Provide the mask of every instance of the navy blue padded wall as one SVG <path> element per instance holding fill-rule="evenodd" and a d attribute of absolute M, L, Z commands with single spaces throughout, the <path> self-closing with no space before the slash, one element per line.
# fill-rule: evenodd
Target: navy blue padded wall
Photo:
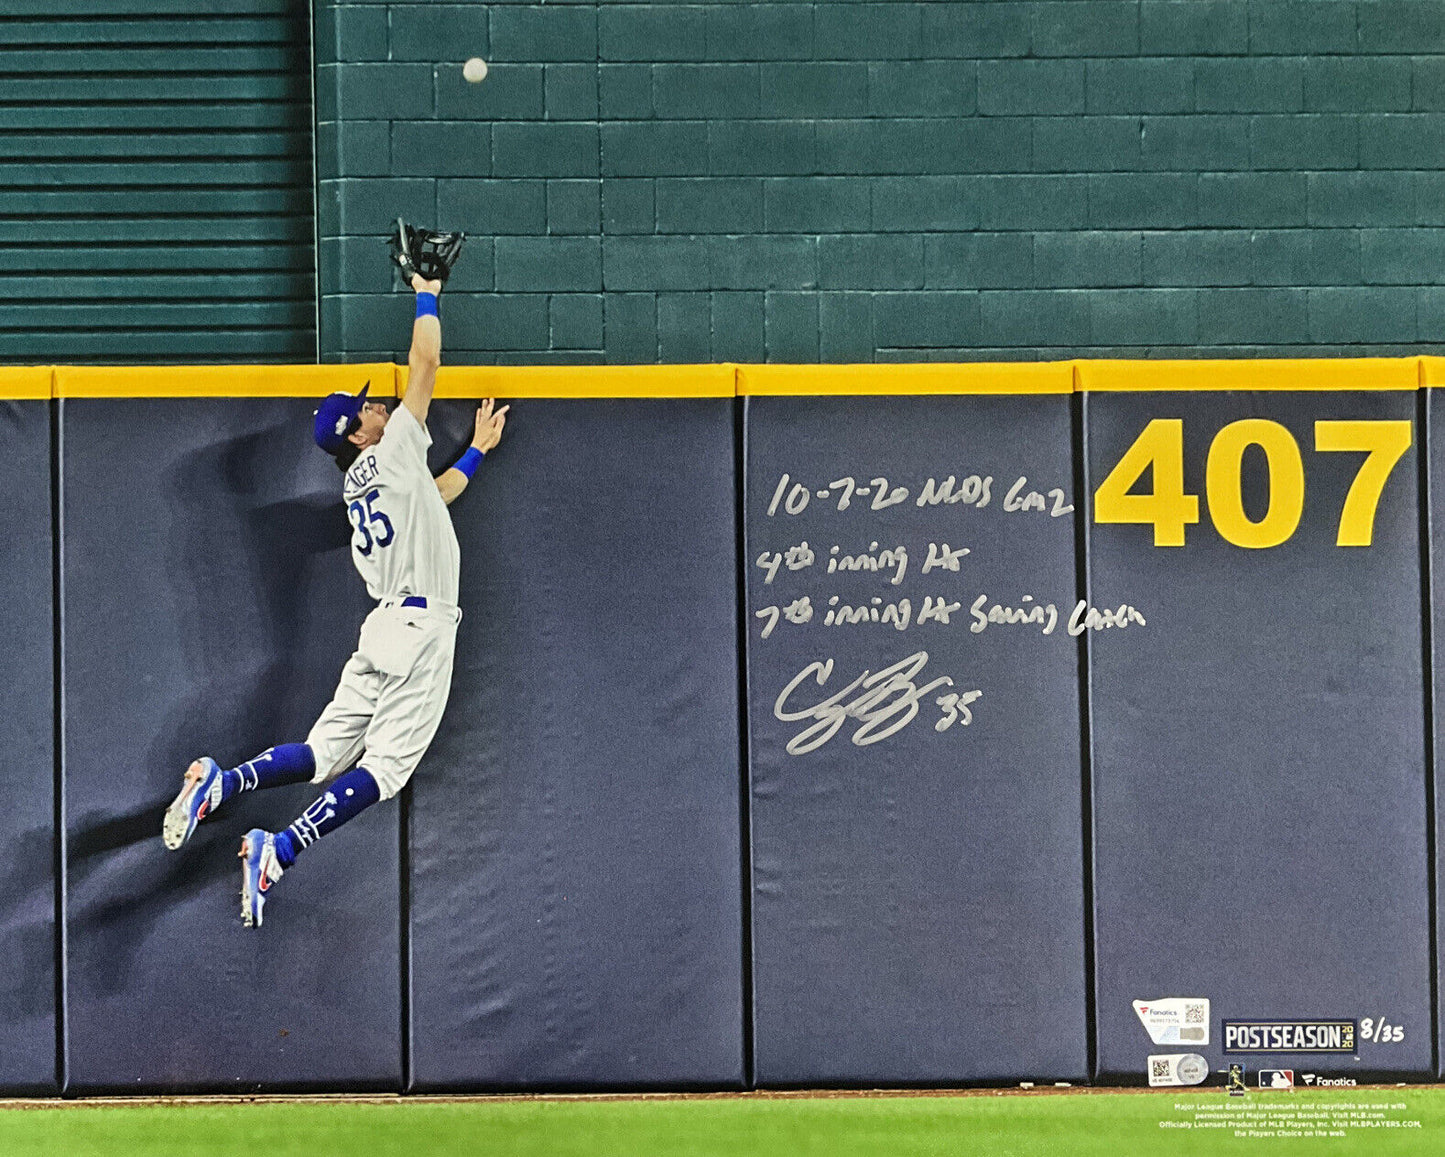
<path fill-rule="evenodd" d="M 49 402 L 0 400 L 0 527 L 0 574 L 5 575 L 5 596 L 0 601 L 0 635 L 6 660 L 0 666 L 0 774 L 4 803 L 0 813 L 0 958 L 6 963 L 0 985 L 0 1092 L 54 1092 L 56 1081 L 55 978 L 56 949 L 53 724 L 53 662 L 52 553 Z"/>
<path fill-rule="evenodd" d="M 514 404 L 504 438 L 452 509 L 462 548 L 462 605 L 453 691 L 443 727 L 410 787 L 412 1068 L 416 1089 L 739 1086 L 743 1078 L 739 724 L 732 401 L 728 400 L 532 400 Z M 449 463 L 471 437 L 474 404 L 441 401 L 433 406 L 434 469 Z"/>
<path fill-rule="evenodd" d="M 1423 400 L 1426 416 L 1426 442 L 1428 450 L 1428 518 L 1431 580 L 1432 700 L 1435 782 L 1436 883 L 1437 971 L 1437 992 L 1445 987 L 1445 947 L 1439 943 L 1438 929 L 1445 926 L 1445 862 L 1439 854 L 1439 833 L 1445 829 L 1445 800 L 1441 799 L 1439 771 L 1445 746 L 1445 691 L 1440 672 L 1445 668 L 1445 408 L 1436 389 L 1424 391 Z M 1437 1040 L 1445 1040 L 1445 1006 L 1437 1002 Z M 1441 1076 L 1445 1076 L 1445 1054 L 1437 1050 Z"/>
<path fill-rule="evenodd" d="M 202 753 L 235 764 L 275 742 L 301 739 L 330 695 L 368 604 L 350 561 L 338 470 L 310 441 L 312 399 L 69 400 L 63 403 L 64 761 L 68 843 L 68 1084 L 71 1091 L 401 1087 L 399 807 L 382 804 L 309 851 L 273 892 L 260 931 L 240 926 L 237 848 L 249 826 L 284 826 L 316 795 L 304 784 L 242 797 L 203 825 L 180 853 L 163 849 L 160 818 L 189 760 Z"/>
<path fill-rule="evenodd" d="M 747 648 L 751 770 L 756 1079 L 760 1085 L 952 1083 L 1024 1079 L 1080 1080 L 1087 1075 L 1078 645 L 1065 626 L 1078 592 L 1074 515 L 1067 512 L 1073 474 L 1068 396 L 752 398 L 747 401 Z M 855 680 L 922 654 L 925 665 L 873 708 L 885 718 L 869 726 Z M 1054 623 L 970 627 L 975 599 L 1026 608 L 1025 596 L 1056 608 Z M 904 547 L 909 561 L 898 585 L 899 568 L 826 573 L 834 545 L 844 557 Z M 1004 501 L 1021 476 L 1042 494 L 1059 487 L 1063 505 L 1008 512 Z M 808 542 L 813 564 L 778 568 L 771 582 L 758 560 Z M 924 485 L 952 477 L 964 501 L 918 505 Z M 981 689 L 968 725 L 938 697 Z M 833 598 L 866 611 L 867 621 L 827 626 Z M 906 630 L 870 616 L 904 597 L 911 603 Z M 927 567 L 930 542 L 959 551 L 957 567 Z M 925 597 L 950 604 L 949 622 L 921 621 Z M 812 621 L 791 623 L 781 612 L 808 597 Z M 927 690 L 908 722 L 907 699 L 943 675 L 954 683 Z M 818 494 L 848 477 L 860 488 L 840 511 L 846 485 Z M 834 662 L 821 681 L 815 663 Z"/>
<path fill-rule="evenodd" d="M 1261 418 L 1286 426 L 1301 450 L 1305 481 L 1303 520 L 1283 545 L 1251 550 L 1228 544 L 1216 530 L 1207 493 L 1184 547 L 1155 547 L 1149 525 L 1089 525 L 1088 578 L 1095 600 L 1136 605 L 1149 625 L 1093 638 L 1089 658 L 1094 802 L 1098 1068 L 1101 1079 L 1143 1081 L 1149 1053 L 1198 1051 L 1217 1069 L 1227 1060 L 1347 1075 L 1425 1076 L 1432 1068 L 1417 448 L 1409 449 L 1384 484 L 1370 547 L 1336 546 L 1342 506 L 1365 454 L 1315 451 L 1316 420 L 1414 421 L 1416 399 L 1410 392 L 1090 393 L 1086 399 L 1087 465 L 1091 493 L 1153 418 L 1182 419 L 1185 492 L 1204 493 L 1206 453 L 1219 430 L 1238 419 Z M 1354 1056 L 1275 1054 L 1226 1058 L 1219 1049 L 1222 1019 L 1379 1018 L 1405 1029 L 1402 1043 L 1361 1042 Z M 1181 1049 L 1152 1044 L 1131 1002 L 1194 996 L 1211 1000 L 1210 1042 Z M 1246 515 L 1259 521 L 1271 501 L 1263 451 L 1246 450 L 1240 475 Z"/>

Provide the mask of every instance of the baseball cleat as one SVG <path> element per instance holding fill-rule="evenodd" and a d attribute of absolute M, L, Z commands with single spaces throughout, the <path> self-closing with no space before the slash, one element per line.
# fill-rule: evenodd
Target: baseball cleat
<path fill-rule="evenodd" d="M 192 834 L 198 822 L 213 812 L 221 804 L 223 787 L 222 772 L 214 760 L 208 757 L 201 757 L 192 763 L 184 774 L 182 789 L 165 813 L 163 824 L 163 842 L 169 850 L 178 850 Z"/>
<path fill-rule="evenodd" d="M 247 927 L 261 927 L 264 904 L 271 888 L 284 872 L 275 852 L 275 835 L 262 829 L 251 829 L 243 839 L 239 856 L 243 860 L 242 905 L 243 924 Z"/>

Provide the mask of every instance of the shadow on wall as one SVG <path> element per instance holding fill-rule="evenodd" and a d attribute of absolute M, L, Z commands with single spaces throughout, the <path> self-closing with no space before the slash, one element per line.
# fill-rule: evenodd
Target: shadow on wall
<path fill-rule="evenodd" d="M 94 900 L 70 915 L 71 926 L 111 963 L 110 990 L 124 990 L 135 954 L 178 897 L 194 894 L 237 870 L 229 847 L 251 826 L 275 826 L 278 804 L 290 812 L 288 801 L 245 796 L 228 806 L 226 822 L 209 831 L 204 825 L 180 853 L 163 853 L 159 840 L 161 820 L 182 770 L 201 753 L 236 762 L 276 742 L 300 739 L 325 701 L 336 673 L 317 664 L 317 640 L 324 657 L 357 631 L 352 598 L 336 598 L 337 566 L 352 569 L 343 555 L 351 531 L 335 490 L 275 500 L 293 465 L 277 461 L 272 449 L 293 440 L 294 430 L 282 423 L 187 452 L 164 471 L 162 519 L 169 519 L 159 573 L 133 575 L 136 589 L 156 591 L 174 618 L 180 654 L 141 656 L 139 662 L 175 664 L 173 705 L 144 746 L 146 762 L 134 774 L 156 794 L 117 815 L 113 799 L 83 810 L 72 823 L 66 863 L 74 893 Z M 116 854 L 150 841 L 156 853 L 117 858 Z M 117 759 L 125 761 L 125 743 L 117 743 Z M 142 749 L 143 737 L 135 736 L 131 751 Z"/>
<path fill-rule="evenodd" d="M 22 833 L 10 847 L 8 861 L 12 868 L 0 876 L 0 928 L 5 930 L 0 946 L 6 961 L 35 961 L 52 959 L 55 949 L 54 902 L 53 881 L 48 869 L 54 850 L 54 831 L 48 824 Z M 11 1021 L 52 1014 L 54 1010 L 54 991 L 48 983 L 37 984 L 35 977 L 27 968 L 6 968 L 0 971 L 0 1004 Z M 39 870 L 38 865 L 47 865 L 46 870 Z"/>
<path fill-rule="evenodd" d="M 276 736 L 293 723 L 295 698 L 305 689 L 304 649 L 297 644 L 313 632 L 314 557 L 345 548 L 351 531 L 336 491 L 277 501 L 263 501 L 278 465 L 268 449 L 286 443 L 290 429 L 283 423 L 187 453 L 167 473 L 167 508 L 172 517 L 164 586 L 181 630 L 182 661 L 195 675 L 196 692 L 180 703 L 156 739 L 151 757 L 185 765 L 198 739 L 197 721 L 204 721 L 206 735 L 263 733 Z M 217 631 L 236 631 L 235 651 L 253 662 L 241 667 L 215 648 Z M 231 504 L 196 510 L 196 491 L 227 496 Z M 196 582 L 197 560 L 204 560 L 204 582 Z M 354 637 L 358 624 L 347 623 L 346 632 Z M 215 622 L 219 610 L 231 622 Z"/>

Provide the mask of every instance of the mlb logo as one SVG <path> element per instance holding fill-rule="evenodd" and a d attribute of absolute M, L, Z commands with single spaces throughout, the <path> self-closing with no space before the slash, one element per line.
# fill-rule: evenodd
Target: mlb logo
<path fill-rule="evenodd" d="M 1263 1089 L 1292 1090 L 1295 1086 L 1293 1070 L 1272 1070 L 1267 1069 L 1259 1071 L 1258 1077 L 1259 1087 Z"/>

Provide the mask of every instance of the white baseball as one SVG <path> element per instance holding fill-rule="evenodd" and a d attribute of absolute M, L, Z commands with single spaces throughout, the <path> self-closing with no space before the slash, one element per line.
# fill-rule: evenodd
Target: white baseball
<path fill-rule="evenodd" d="M 467 60 L 463 67 L 463 74 L 466 81 L 475 84 L 484 80 L 488 72 L 488 65 L 483 59 L 473 57 Z"/>

